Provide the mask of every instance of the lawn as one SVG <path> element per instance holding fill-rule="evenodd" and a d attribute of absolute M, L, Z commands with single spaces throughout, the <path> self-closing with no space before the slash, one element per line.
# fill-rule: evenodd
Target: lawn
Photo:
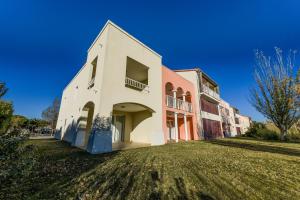
<path fill-rule="evenodd" d="M 244 139 L 225 139 L 213 141 L 198 141 L 135 149 L 121 151 L 99 155 L 90 155 L 63 142 L 49 139 L 50 140 L 31 140 L 30 143 L 37 145 L 40 153 L 43 166 L 30 180 L 16 188 L 6 188 L 14 195 L 20 194 L 23 199 L 300 199 L 300 144 L 292 143 L 267 142 Z"/>

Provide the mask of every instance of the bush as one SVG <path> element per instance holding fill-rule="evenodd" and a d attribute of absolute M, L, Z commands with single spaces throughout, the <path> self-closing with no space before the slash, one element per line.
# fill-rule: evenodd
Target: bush
<path fill-rule="evenodd" d="M 266 128 L 264 127 L 266 126 L 262 123 L 258 122 L 253 122 L 248 130 L 246 131 L 244 135 L 247 137 L 252 137 L 256 138 L 259 137 L 258 134 L 258 130 Z"/>
<path fill-rule="evenodd" d="M 34 173 L 34 169 L 38 166 L 38 155 L 36 149 L 33 145 L 26 145 L 25 143 L 28 137 L 29 136 L 22 134 L 19 130 L 15 130 L 8 134 L 0 135 L 0 183 L 6 185 L 5 189 L 9 189 L 9 191 L 3 191 L 0 186 L 0 199 L 21 198 L 18 193 L 18 185 L 24 184 L 24 181 L 28 179 Z"/>
<path fill-rule="evenodd" d="M 8 102 L 7 102 L 0 100 L 0 135 L 6 133 L 10 125 L 11 120 L 13 112 L 13 107 L 12 103 Z"/>
<path fill-rule="evenodd" d="M 297 131 L 293 132 L 289 132 L 287 135 L 287 140 L 290 141 L 295 141 L 299 142 L 300 140 L 300 132 L 295 132 Z"/>
<path fill-rule="evenodd" d="M 265 125 L 265 124 L 257 122 L 254 122 L 246 132 L 245 135 L 246 137 L 250 137 L 262 139 L 267 140 L 279 140 L 280 138 L 279 134 L 272 130 L 268 129 Z"/>
<path fill-rule="evenodd" d="M 275 132 L 265 128 L 263 128 L 258 130 L 257 131 L 257 136 L 262 139 L 267 140 L 279 140 L 279 138 L 280 138 L 278 133 Z"/>

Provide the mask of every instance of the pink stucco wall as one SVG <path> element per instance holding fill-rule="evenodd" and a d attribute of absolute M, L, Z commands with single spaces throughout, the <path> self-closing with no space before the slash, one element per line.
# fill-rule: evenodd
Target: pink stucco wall
<path fill-rule="evenodd" d="M 199 138 L 197 132 L 197 131 L 196 109 L 197 109 L 195 102 L 196 97 L 195 92 L 195 88 L 192 82 L 189 81 L 184 78 L 175 72 L 171 70 L 164 66 L 162 66 L 162 94 L 163 92 L 162 99 L 162 106 L 163 116 L 162 114 L 163 120 L 163 127 L 165 142 L 166 144 L 168 137 L 168 128 L 166 123 L 167 121 L 167 116 L 166 112 L 169 111 L 173 112 L 177 112 L 184 115 L 185 111 L 167 107 L 166 102 L 166 90 L 165 85 L 169 82 L 172 84 L 174 89 L 176 89 L 180 86 L 183 90 L 183 92 L 190 92 L 191 96 L 192 109 L 193 113 L 185 112 L 188 116 L 187 121 L 187 125 L 188 133 L 192 133 L 188 136 L 188 140 L 198 140 Z M 185 140 L 185 138 L 184 123 L 183 118 L 178 118 L 178 133 L 179 139 L 184 140 Z"/>

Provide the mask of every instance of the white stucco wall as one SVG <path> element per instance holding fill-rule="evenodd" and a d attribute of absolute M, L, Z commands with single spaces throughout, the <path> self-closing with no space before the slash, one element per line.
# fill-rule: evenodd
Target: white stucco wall
<path fill-rule="evenodd" d="M 86 103 L 90 101 L 95 104 L 94 119 L 97 115 L 111 118 L 114 104 L 123 103 L 135 103 L 140 104 L 153 110 L 152 117 L 146 119 L 135 128 L 132 133 L 132 140 L 138 142 L 149 143 L 153 145 L 164 144 L 162 126 L 162 87 L 161 56 L 143 44 L 110 21 L 108 21 L 88 51 L 87 59 L 86 63 L 64 90 L 63 92 L 60 111 L 57 125 L 57 129 L 62 131 L 61 139 L 65 137 L 67 141 L 72 142 L 72 136 L 66 137 L 66 129 L 77 122 L 81 114 L 81 110 Z M 130 88 L 125 87 L 126 68 L 127 56 L 143 64 L 149 68 L 148 73 L 148 77 L 149 93 L 145 92 L 141 92 Z M 97 69 L 94 87 L 88 89 L 88 83 L 90 79 L 92 67 L 91 63 L 98 56 Z"/>
<path fill-rule="evenodd" d="M 152 145 L 163 144 L 162 117 L 162 101 L 161 103 L 162 95 L 162 83 L 161 79 L 162 75 L 161 68 L 161 56 L 154 52 L 126 33 L 121 30 L 113 24 L 109 24 L 108 27 L 109 34 L 107 40 L 108 44 L 103 71 L 103 77 L 101 85 L 99 108 L 98 108 L 97 112 L 104 116 L 109 116 L 112 111 L 112 108 L 114 104 L 129 102 L 132 103 L 137 103 L 148 107 L 154 110 L 152 117 L 146 120 L 140 125 L 139 129 L 135 129 L 132 135 L 138 135 L 136 134 L 145 135 L 142 137 L 134 137 L 137 138 L 143 138 L 137 141 L 138 142 L 151 143 Z M 141 63 L 149 68 L 148 75 L 148 82 L 150 93 L 142 92 L 129 88 L 125 87 L 126 68 L 127 56 Z"/>

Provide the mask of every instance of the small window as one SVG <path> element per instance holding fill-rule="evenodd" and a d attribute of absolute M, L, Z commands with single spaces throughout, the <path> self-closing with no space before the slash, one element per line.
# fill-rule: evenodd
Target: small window
<path fill-rule="evenodd" d="M 94 79 L 96 75 L 97 65 L 97 61 L 98 57 L 97 57 L 92 61 L 91 65 L 92 63 L 92 74 L 91 79 Z"/>
<path fill-rule="evenodd" d="M 226 111 L 227 116 L 229 116 L 229 111 L 227 108 L 225 109 Z"/>
<path fill-rule="evenodd" d="M 97 57 L 92 61 L 91 66 L 91 75 L 89 81 L 88 88 L 92 88 L 94 86 L 94 82 L 97 70 L 97 63 L 98 57 Z"/>

